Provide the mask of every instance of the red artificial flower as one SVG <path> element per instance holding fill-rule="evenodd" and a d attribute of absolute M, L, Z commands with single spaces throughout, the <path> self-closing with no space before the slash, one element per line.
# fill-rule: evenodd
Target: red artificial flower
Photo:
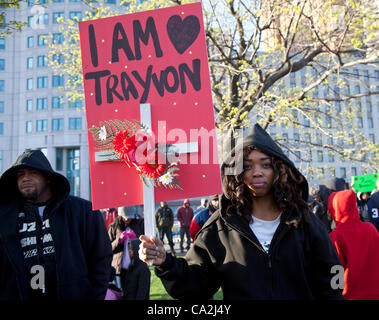
<path fill-rule="evenodd" d="M 157 160 L 160 158 L 158 151 L 156 150 L 155 154 L 153 155 L 154 159 L 153 161 L 149 160 L 147 161 L 143 164 L 139 164 L 137 168 L 137 169 L 140 173 L 145 175 L 153 179 L 155 179 L 163 175 L 165 167 L 165 164 L 161 163 Z"/>
<path fill-rule="evenodd" d="M 113 139 L 114 150 L 117 156 L 124 160 L 129 166 L 131 163 L 128 153 L 134 149 L 136 148 L 136 142 L 135 135 L 130 135 L 130 134 L 127 129 L 126 131 L 121 131 L 116 134 L 114 140 Z"/>

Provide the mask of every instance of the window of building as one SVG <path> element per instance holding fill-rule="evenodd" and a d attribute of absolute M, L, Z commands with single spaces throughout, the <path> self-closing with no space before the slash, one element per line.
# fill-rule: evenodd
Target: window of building
<path fill-rule="evenodd" d="M 0 101 L 0 113 L 4 113 L 4 101 Z"/>
<path fill-rule="evenodd" d="M 0 175 L 2 173 L 3 169 L 3 152 L 4 151 L 0 150 Z"/>
<path fill-rule="evenodd" d="M 47 34 L 40 34 L 42 35 L 38 35 L 37 38 L 37 42 L 38 46 L 46 46 L 47 44 Z"/>
<path fill-rule="evenodd" d="M 37 98 L 37 104 L 36 109 L 39 110 L 47 110 L 48 106 L 48 103 L 47 98 Z"/>
<path fill-rule="evenodd" d="M 351 168 L 352 176 L 357 176 L 357 168 L 353 167 Z"/>
<path fill-rule="evenodd" d="M 70 185 L 70 194 L 76 196 L 80 196 L 80 151 L 79 147 L 74 149 L 67 149 L 67 157 L 66 166 L 67 170 L 66 175 L 69 181 Z"/>
<path fill-rule="evenodd" d="M 82 106 L 82 100 L 83 99 L 79 98 L 77 99 L 73 102 L 70 101 L 69 103 L 69 107 L 72 108 L 81 108 Z"/>
<path fill-rule="evenodd" d="M 61 97 L 52 97 L 52 108 L 56 109 L 63 108 L 63 98 Z"/>
<path fill-rule="evenodd" d="M 54 54 L 52 57 L 52 61 L 53 61 L 59 64 L 63 64 L 64 62 L 64 56 L 61 54 Z"/>
<path fill-rule="evenodd" d="M 340 101 L 336 101 L 335 104 L 337 111 L 337 112 L 341 112 L 341 102 Z"/>
<path fill-rule="evenodd" d="M 33 101 L 32 99 L 28 99 L 27 101 L 26 99 L 26 111 L 28 112 L 33 110 Z"/>
<path fill-rule="evenodd" d="M 59 3 L 64 2 L 64 0 L 53 0 L 54 3 Z"/>
<path fill-rule="evenodd" d="M 367 121 L 368 119 L 368 128 L 373 128 L 374 126 L 373 122 L 373 118 L 372 117 L 368 117 Z"/>
<path fill-rule="evenodd" d="M 37 120 L 36 123 L 36 131 L 39 132 L 47 131 L 47 119 L 43 119 L 45 120 Z"/>
<path fill-rule="evenodd" d="M 56 170 L 59 171 L 63 171 L 63 149 L 61 148 L 56 148 Z"/>
<path fill-rule="evenodd" d="M 64 77 L 62 74 L 61 76 L 57 75 L 53 75 L 52 78 L 52 86 L 55 87 L 63 86 L 64 84 Z"/>
<path fill-rule="evenodd" d="M 356 94 L 360 94 L 361 93 L 360 86 L 359 85 L 355 85 L 354 89 L 354 93 Z"/>
<path fill-rule="evenodd" d="M 319 150 L 318 152 L 317 150 L 317 161 L 319 162 L 323 162 L 323 151 Z"/>
<path fill-rule="evenodd" d="M 375 143 L 375 134 L 369 134 L 369 138 L 372 143 Z"/>
<path fill-rule="evenodd" d="M 33 48 L 34 46 L 34 36 L 29 36 L 27 39 L 27 48 Z"/>
<path fill-rule="evenodd" d="M 375 70 L 377 71 L 374 71 L 374 75 L 375 79 L 379 81 L 379 71 Z"/>
<path fill-rule="evenodd" d="M 69 14 L 69 18 L 72 20 L 77 21 L 75 20 L 81 21 L 82 17 L 82 15 L 81 11 L 70 11 Z"/>
<path fill-rule="evenodd" d="M 28 57 L 27 60 L 27 69 L 32 69 L 33 67 L 33 57 Z"/>
<path fill-rule="evenodd" d="M 33 0 L 27 0 L 28 6 L 34 6 L 35 5 L 35 1 Z"/>
<path fill-rule="evenodd" d="M 367 70 L 363 70 L 363 76 L 365 81 L 369 81 L 369 71 Z"/>
<path fill-rule="evenodd" d="M 0 49 L 5 49 L 5 38 L 0 38 Z"/>
<path fill-rule="evenodd" d="M 49 18 L 48 17 L 48 13 L 43 13 L 45 14 L 40 14 L 37 19 L 37 24 L 40 25 L 47 25 L 48 23 Z"/>
<path fill-rule="evenodd" d="M 334 155 L 332 151 L 328 151 L 328 161 L 330 162 L 334 162 Z"/>
<path fill-rule="evenodd" d="M 301 153 L 302 152 L 298 151 L 293 152 L 295 153 L 295 162 L 300 162 L 301 158 Z"/>
<path fill-rule="evenodd" d="M 37 77 L 37 88 L 47 88 L 48 86 L 48 77 L 46 76 L 40 76 L 42 77 Z"/>
<path fill-rule="evenodd" d="M 371 113 L 372 111 L 372 105 L 371 101 L 366 101 L 366 108 L 368 113 Z"/>
<path fill-rule="evenodd" d="M 64 119 L 62 118 L 55 118 L 57 119 L 52 119 L 52 130 L 55 131 L 59 131 L 64 129 Z"/>
<path fill-rule="evenodd" d="M 5 70 L 5 59 L 0 59 L 0 68 L 1 72 L 3 70 Z"/>
<path fill-rule="evenodd" d="M 26 89 L 28 90 L 32 90 L 33 88 L 33 78 L 28 78 L 26 81 Z"/>
<path fill-rule="evenodd" d="M 26 121 L 26 125 L 25 132 L 28 133 L 32 133 L 32 121 Z"/>
<path fill-rule="evenodd" d="M 363 128 L 363 121 L 362 117 L 357 117 L 357 124 L 359 128 Z"/>
<path fill-rule="evenodd" d="M 0 135 L 3 135 L 4 131 L 4 125 L 1 121 L 0 123 Z"/>
<path fill-rule="evenodd" d="M 305 127 L 310 127 L 310 120 L 305 116 L 303 116 L 303 123 Z"/>
<path fill-rule="evenodd" d="M 109 4 L 116 4 L 116 0 L 106 0 L 105 2 Z"/>
<path fill-rule="evenodd" d="M 34 22 L 35 17 L 33 16 L 28 16 L 27 19 L 27 26 L 30 27 L 34 27 L 35 21 Z"/>
<path fill-rule="evenodd" d="M 358 79 L 359 77 L 359 70 L 357 69 L 353 69 L 353 73 L 354 77 Z"/>
<path fill-rule="evenodd" d="M 46 67 L 47 65 L 47 60 L 45 55 L 40 55 L 42 56 L 38 56 L 37 59 L 37 67 Z"/>
<path fill-rule="evenodd" d="M 62 33 L 54 33 L 53 36 L 53 43 L 56 44 L 61 44 L 63 42 L 64 38 Z"/>
<path fill-rule="evenodd" d="M 72 130 L 76 130 L 81 129 L 81 118 L 69 118 L 69 129 Z"/>
<path fill-rule="evenodd" d="M 54 24 L 58 23 L 57 19 L 60 18 L 64 18 L 64 12 L 55 12 L 54 11 L 52 20 L 53 24 Z"/>

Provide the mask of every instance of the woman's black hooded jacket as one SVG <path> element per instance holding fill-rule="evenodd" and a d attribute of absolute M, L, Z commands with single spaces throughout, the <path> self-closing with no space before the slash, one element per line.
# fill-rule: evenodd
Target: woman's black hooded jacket
<path fill-rule="evenodd" d="M 164 263 L 159 267 L 155 267 L 155 272 L 161 279 L 169 294 L 178 299 L 208 299 L 222 287 L 224 299 L 261 299 L 265 300 L 310 299 L 343 299 L 340 289 L 333 289 L 331 285 L 333 276 L 332 267 L 341 264 L 338 256 L 323 225 L 313 215 L 309 215 L 309 221 L 300 220 L 297 227 L 287 222 L 298 218 L 292 212 L 282 213 L 280 223 L 275 233 L 267 254 L 250 228 L 247 220 L 240 215 L 234 214 L 226 214 L 226 208 L 230 202 L 223 194 L 221 198 L 220 207 L 209 219 L 197 235 L 194 242 L 185 259 L 168 255 Z M 293 164 L 271 138 L 259 125 L 255 125 L 249 136 L 244 139 L 243 147 L 250 145 L 255 146 L 264 153 L 279 158 L 298 172 Z M 308 200 L 308 185 L 305 179 L 302 185 L 304 201 Z"/>

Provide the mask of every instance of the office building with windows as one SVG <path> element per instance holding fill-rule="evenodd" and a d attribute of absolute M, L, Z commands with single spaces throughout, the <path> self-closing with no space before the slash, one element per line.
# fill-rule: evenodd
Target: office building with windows
<path fill-rule="evenodd" d="M 322 126 L 330 132 L 331 136 L 323 136 L 314 132 L 306 133 L 306 129 L 311 127 L 309 119 L 296 110 L 292 110 L 294 118 L 302 125 L 303 131 L 302 139 L 306 142 L 312 142 L 318 145 L 329 145 L 330 149 L 301 151 L 296 149 L 296 146 L 301 144 L 299 134 L 300 132 L 293 128 L 289 128 L 282 124 L 273 123 L 269 128 L 269 133 L 279 139 L 288 139 L 293 147 L 290 152 L 286 150 L 287 154 L 307 177 L 311 185 L 317 186 L 317 182 L 321 179 L 331 177 L 337 177 L 344 178 L 349 184 L 352 176 L 375 173 L 375 168 L 371 168 L 366 165 L 368 156 L 361 158 L 362 161 L 351 161 L 329 150 L 337 145 L 343 145 L 342 141 L 337 138 L 337 133 L 340 129 L 335 118 L 344 108 L 352 110 L 355 116 L 352 120 L 357 129 L 370 141 L 375 144 L 379 144 L 379 95 L 375 94 L 344 101 L 333 101 L 329 104 L 322 103 L 318 105 L 320 112 L 324 114 L 321 118 L 323 122 Z M 369 90 L 379 92 L 379 69 L 377 65 L 357 65 L 353 67 L 341 69 L 340 74 L 346 84 L 338 87 L 336 81 L 331 75 L 328 86 L 322 85 L 315 88 L 313 95 L 318 99 L 363 94 Z M 314 77 L 314 70 L 308 66 L 295 73 L 290 73 L 285 79 L 285 88 L 305 87 L 305 77 Z M 351 136 L 353 145 L 360 138 Z M 308 171 L 309 167 L 318 168 L 312 172 Z"/>

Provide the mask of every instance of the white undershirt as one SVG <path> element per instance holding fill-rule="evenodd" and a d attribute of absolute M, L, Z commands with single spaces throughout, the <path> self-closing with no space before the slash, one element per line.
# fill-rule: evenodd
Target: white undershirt
<path fill-rule="evenodd" d="M 252 220 L 249 225 L 251 229 L 266 252 L 267 254 L 269 251 L 270 245 L 274 234 L 276 230 L 280 223 L 280 218 L 281 214 L 274 220 L 270 221 L 259 219 L 253 216 L 252 215 Z"/>
<path fill-rule="evenodd" d="M 43 213 L 46 206 L 39 206 L 38 208 L 40 217 L 42 218 L 43 217 Z"/>

